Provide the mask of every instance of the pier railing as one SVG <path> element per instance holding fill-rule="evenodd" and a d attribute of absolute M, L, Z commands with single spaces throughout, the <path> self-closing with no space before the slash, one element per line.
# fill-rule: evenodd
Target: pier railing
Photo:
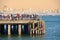
<path fill-rule="evenodd" d="M 16 20 L 14 21 L 23 20 L 39 20 L 39 18 L 0 18 L 0 21 L 13 21 Z"/>

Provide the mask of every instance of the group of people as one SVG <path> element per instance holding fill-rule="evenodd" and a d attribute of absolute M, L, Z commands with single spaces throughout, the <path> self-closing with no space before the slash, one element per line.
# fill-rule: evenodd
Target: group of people
<path fill-rule="evenodd" d="M 18 14 L 12 14 L 4 15 L 0 15 L 0 20 L 25 20 L 23 19 L 28 20 L 28 19 L 31 20 L 38 20 L 39 18 L 39 16 L 35 14 L 30 14 L 32 15 L 26 14 L 22 14 L 16 13 Z"/>

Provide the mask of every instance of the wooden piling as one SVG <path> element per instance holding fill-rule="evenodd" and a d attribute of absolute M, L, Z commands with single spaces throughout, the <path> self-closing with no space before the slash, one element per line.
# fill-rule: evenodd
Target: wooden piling
<path fill-rule="evenodd" d="M 36 30 L 36 36 L 38 34 L 38 30 Z"/>
<path fill-rule="evenodd" d="M 33 24 L 33 35 L 34 33 L 34 22 Z"/>
<path fill-rule="evenodd" d="M 8 35 L 12 35 L 11 34 L 10 24 L 8 24 Z"/>
<path fill-rule="evenodd" d="M 21 35 L 21 25 L 18 25 L 18 35 Z"/>

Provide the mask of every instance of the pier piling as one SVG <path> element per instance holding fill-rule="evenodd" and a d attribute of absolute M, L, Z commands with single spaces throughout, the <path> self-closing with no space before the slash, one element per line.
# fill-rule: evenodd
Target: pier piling
<path fill-rule="evenodd" d="M 18 25 L 18 35 L 21 35 L 21 25 Z"/>
<path fill-rule="evenodd" d="M 8 35 L 11 35 L 11 31 L 10 26 L 12 25 L 8 24 Z"/>

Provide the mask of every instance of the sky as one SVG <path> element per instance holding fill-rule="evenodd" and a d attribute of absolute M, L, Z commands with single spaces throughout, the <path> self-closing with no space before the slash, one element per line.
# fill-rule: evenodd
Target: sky
<path fill-rule="evenodd" d="M 24 9 L 29 9 L 30 8 L 36 10 L 47 10 L 54 9 L 58 9 L 56 8 L 60 9 L 60 0 L 0 0 L 0 10 L 4 8 L 3 7 L 6 5 L 8 8 L 19 9 L 23 8 Z"/>

